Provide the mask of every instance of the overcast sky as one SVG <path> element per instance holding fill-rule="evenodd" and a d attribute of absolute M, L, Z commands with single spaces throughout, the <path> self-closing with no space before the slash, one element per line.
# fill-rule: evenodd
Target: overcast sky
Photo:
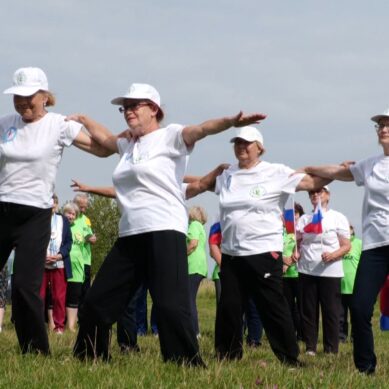
<path fill-rule="evenodd" d="M 149 82 L 159 90 L 166 115 L 165 123 L 195 124 L 209 118 L 235 114 L 241 109 L 247 112 L 265 112 L 269 117 L 259 126 L 264 134 L 266 153 L 264 159 L 273 162 L 281 162 L 295 168 L 305 165 L 357 160 L 380 153 L 371 117 L 389 107 L 388 1 L 265 1 L 258 0 L 240 1 L 196 0 L 131 1 L 36 0 L 32 2 L 15 0 L 2 2 L 0 32 L 0 91 L 11 86 L 13 72 L 19 67 L 39 66 L 47 73 L 50 88 L 59 100 L 54 111 L 65 114 L 83 112 L 105 124 L 115 133 L 127 127 L 122 116 L 109 100 L 120 95 L 134 82 Z M 111 184 L 111 175 L 118 158 L 99 159 L 72 148 L 65 150 L 57 181 L 57 190 L 61 201 L 71 199 L 73 194 L 69 187 L 72 177 L 93 185 Z M 197 145 L 190 160 L 189 174 L 203 174 L 222 162 L 234 162 L 232 147 L 228 142 L 232 135 L 231 131 L 204 140 Z M 360 216 L 363 191 L 352 183 L 333 183 L 331 203 L 333 208 L 345 214 L 360 233 Z M 206 194 L 190 202 L 205 206 L 212 220 L 217 210 L 216 195 Z M 14 111 L 11 96 L 0 95 L 1 115 Z M 309 211 L 307 194 L 298 194 L 298 198 Z"/>

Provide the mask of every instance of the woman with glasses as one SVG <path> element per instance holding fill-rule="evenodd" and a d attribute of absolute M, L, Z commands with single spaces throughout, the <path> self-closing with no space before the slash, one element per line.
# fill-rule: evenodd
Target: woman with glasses
<path fill-rule="evenodd" d="M 309 192 L 309 197 L 315 213 L 302 215 L 297 223 L 298 252 L 295 256 L 298 261 L 298 268 L 301 297 L 300 309 L 303 340 L 306 346 L 306 354 L 312 356 L 316 355 L 318 338 L 320 309 L 322 314 L 323 338 L 324 353 L 337 353 L 339 342 L 339 325 L 341 301 L 341 294 L 340 290 L 343 271 L 342 258 L 351 249 L 350 240 L 349 224 L 345 216 L 329 207 L 330 192 L 328 186 Z M 314 218 L 321 214 L 316 223 Z"/>
<path fill-rule="evenodd" d="M 375 373 L 376 363 L 376 356 L 374 352 L 374 341 L 371 323 L 374 307 L 379 292 L 384 283 L 389 272 L 389 134 L 389 109 L 383 113 L 374 116 L 370 119 L 376 123 L 375 127 L 377 132 L 378 141 L 384 152 L 356 163 L 352 162 L 346 162 L 340 165 L 331 165 L 315 167 L 305 167 L 302 171 L 320 176 L 343 181 L 354 181 L 359 186 L 364 186 L 365 192 L 362 211 L 363 249 L 355 280 L 353 297 L 351 303 L 351 321 L 354 337 L 353 343 L 354 351 L 354 361 L 358 370 L 367 374 Z"/>
<path fill-rule="evenodd" d="M 55 98 L 49 89 L 46 75 L 40 68 L 29 67 L 17 69 L 13 77 L 13 86 L 5 90 L 4 94 L 13 95 L 14 108 L 16 112 L 0 118 L 0 270 L 4 266 L 13 248 L 15 247 L 12 288 L 12 308 L 16 331 L 22 352 L 38 352 L 42 354 L 49 354 L 49 346 L 44 317 L 43 303 L 40 297 L 40 291 L 46 260 L 46 252 L 50 239 L 51 229 L 52 199 L 56 176 L 64 148 L 72 145 L 99 156 L 106 156 L 110 154 L 82 130 L 82 125 L 73 121 L 66 121 L 65 116 L 47 111 L 49 106 L 55 106 Z"/>
<path fill-rule="evenodd" d="M 118 239 L 102 265 L 88 294 L 80 313 L 80 328 L 74 351 L 79 358 L 96 357 L 109 358 L 109 329 L 123 311 L 139 286 L 145 281 L 149 286 L 155 308 L 162 356 L 167 361 L 203 366 L 190 313 L 188 271 L 186 240 L 188 221 L 182 184 L 188 157 L 197 141 L 209 135 L 216 134 L 233 126 L 241 126 L 264 119 L 264 114 L 244 115 L 240 113 L 235 116 L 212 120 L 193 126 L 171 124 L 165 127 L 161 126 L 163 115 L 159 94 L 155 88 L 147 84 L 132 84 L 126 95 L 111 100 L 114 105 L 118 104 L 131 133 L 131 140 L 115 137 L 105 128 L 86 116 L 76 115 L 72 117 L 84 125 L 98 143 L 112 151 L 120 154 L 120 161 L 113 174 L 113 181 L 121 215 Z"/>

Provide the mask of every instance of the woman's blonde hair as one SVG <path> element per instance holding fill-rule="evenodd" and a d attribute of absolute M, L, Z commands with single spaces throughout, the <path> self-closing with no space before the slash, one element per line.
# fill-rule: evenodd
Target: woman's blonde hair
<path fill-rule="evenodd" d="M 207 221 L 207 216 L 206 212 L 203 207 L 198 206 L 194 206 L 189 209 L 189 219 L 198 221 L 203 224 L 205 224 Z"/>
<path fill-rule="evenodd" d="M 65 213 L 70 211 L 75 212 L 76 216 L 78 217 L 80 212 L 79 209 L 79 207 L 73 202 L 69 202 L 64 205 L 62 212 L 65 214 Z"/>
<path fill-rule="evenodd" d="M 50 106 L 54 106 L 56 102 L 56 98 L 55 97 L 52 93 L 53 92 L 48 91 L 44 91 L 40 90 L 39 93 L 46 95 L 47 99 L 45 106 L 49 107 Z"/>

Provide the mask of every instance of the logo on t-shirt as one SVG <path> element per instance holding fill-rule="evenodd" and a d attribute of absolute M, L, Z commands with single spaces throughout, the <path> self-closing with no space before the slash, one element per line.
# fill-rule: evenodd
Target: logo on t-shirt
<path fill-rule="evenodd" d="M 2 140 L 4 143 L 8 142 L 13 141 L 16 136 L 17 130 L 15 127 L 10 127 L 10 128 L 3 132 L 2 136 Z"/>
<path fill-rule="evenodd" d="M 251 188 L 249 192 L 250 196 L 254 198 L 261 198 L 266 192 L 265 188 L 261 186 L 257 185 Z"/>

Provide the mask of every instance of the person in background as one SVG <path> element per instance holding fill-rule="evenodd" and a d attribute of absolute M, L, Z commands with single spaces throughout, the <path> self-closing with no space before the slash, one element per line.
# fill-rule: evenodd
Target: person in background
<path fill-rule="evenodd" d="M 351 249 L 349 224 L 345 216 L 329 207 L 330 193 L 328 185 L 318 189 L 309 191 L 309 198 L 315 210 L 314 214 L 306 214 L 300 217 L 296 227 L 299 251 L 294 255 L 298 262 L 298 269 L 301 288 L 301 319 L 303 338 L 306 348 L 306 355 L 316 356 L 319 330 L 319 309 L 321 307 L 323 332 L 323 343 L 324 353 L 338 353 L 339 337 L 339 320 L 341 301 L 340 286 L 343 273 L 342 258 Z M 310 228 L 313 224 L 314 216 L 318 211 L 321 204 L 321 231 L 314 231 Z"/>
<path fill-rule="evenodd" d="M 15 256 L 12 289 L 12 309 L 16 332 L 22 353 L 35 352 L 46 355 L 50 353 L 44 314 L 43 303 L 40 297 L 40 288 L 45 266 L 47 248 L 50 238 L 50 226 L 53 191 L 57 172 L 65 147 L 72 145 L 101 157 L 109 156 L 109 152 L 82 130 L 83 126 L 73 121 L 66 121 L 65 116 L 47 111 L 49 106 L 55 106 L 55 98 L 49 89 L 47 77 L 41 68 L 33 67 L 26 67 L 16 70 L 13 77 L 13 86 L 5 90 L 4 94 L 13 95 L 13 103 L 16 112 L 0 118 L 0 270 L 4 266 L 11 252 L 15 247 Z"/>
<path fill-rule="evenodd" d="M 206 252 L 206 242 L 207 240 L 204 225 L 208 219 L 205 211 L 202 207 L 194 206 L 189 209 L 189 223 L 187 237 L 186 239 L 187 243 L 188 267 L 189 280 L 190 302 L 190 310 L 193 324 L 197 337 L 199 337 L 200 333 L 198 321 L 198 316 L 196 300 L 199 287 L 202 280 L 206 277 L 208 272 Z"/>
<path fill-rule="evenodd" d="M 63 208 L 64 216 L 69 220 L 73 242 L 70 253 L 72 277 L 68 279 L 66 301 L 66 312 L 68 329 L 72 332 L 76 331 L 78 309 L 80 304 L 80 300 L 82 292 L 82 287 L 85 275 L 84 271 L 85 245 L 85 241 L 92 233 L 92 231 L 87 229 L 84 225 L 75 222 L 79 214 L 78 206 L 74 203 L 67 203 Z"/>
<path fill-rule="evenodd" d="M 350 236 L 351 248 L 349 252 L 344 255 L 342 260 L 344 275 L 341 281 L 341 302 L 340 325 L 339 338 L 341 342 L 346 342 L 349 334 L 349 329 L 348 314 L 350 310 L 350 307 L 353 294 L 354 284 L 357 270 L 362 250 L 362 241 L 355 236 L 354 226 L 350 225 Z M 352 341 L 353 338 L 353 331 L 351 327 L 350 336 Z"/>
<path fill-rule="evenodd" d="M 66 315 L 66 302 L 67 278 L 72 278 L 71 264 L 69 254 L 72 247 L 72 236 L 69 222 L 67 218 L 57 213 L 58 207 L 58 198 L 54 193 L 53 200 L 50 241 L 47 250 L 46 264 L 40 292 L 42 300 L 46 302 L 46 290 L 50 288 L 51 311 L 49 315 L 49 322 L 52 320 L 54 332 L 61 334 L 64 332 Z"/>
<path fill-rule="evenodd" d="M 78 205 L 79 210 L 79 214 L 74 223 L 80 226 L 76 227 L 79 229 L 83 228 L 85 230 L 90 232 L 90 235 L 86 237 L 85 241 L 84 254 L 84 280 L 81 293 L 80 300 L 81 305 L 89 288 L 91 284 L 91 268 L 92 256 L 91 245 L 95 244 L 97 240 L 96 236 L 93 232 L 91 222 L 90 220 L 85 214 L 89 205 L 89 200 L 88 196 L 84 193 L 79 193 L 74 197 L 73 202 Z"/>
<path fill-rule="evenodd" d="M 291 233 L 287 234 L 285 230 L 284 233 L 283 260 L 283 287 L 284 295 L 288 303 L 293 319 L 294 326 L 296 331 L 297 340 L 302 340 L 302 334 L 300 312 L 299 313 L 300 307 L 301 292 L 298 277 L 298 272 L 296 264 L 293 260 L 293 254 L 296 248 L 296 242 L 295 233 Z M 299 219 L 304 213 L 303 207 L 298 203 L 294 203 L 295 226 Z"/>
<path fill-rule="evenodd" d="M 211 225 L 208 241 L 211 259 L 212 257 L 216 263 L 212 275 L 212 279 L 214 282 L 215 286 L 216 300 L 217 305 L 220 299 L 221 289 L 220 279 L 219 275 L 222 255 L 221 250 L 221 238 L 222 240 L 220 222 L 218 221 Z"/>

